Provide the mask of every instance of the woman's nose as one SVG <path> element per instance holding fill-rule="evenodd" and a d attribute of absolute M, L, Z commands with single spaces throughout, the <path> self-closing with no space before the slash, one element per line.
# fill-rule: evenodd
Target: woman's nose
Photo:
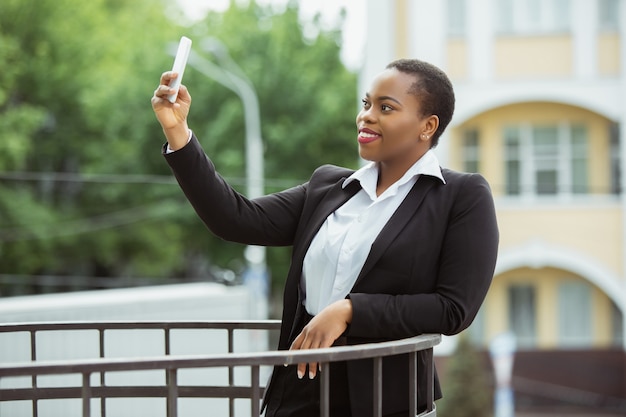
<path fill-rule="evenodd" d="M 362 108 L 358 114 L 357 117 L 357 121 L 363 121 L 370 122 L 374 120 L 373 113 L 371 108 L 368 109 Z"/>

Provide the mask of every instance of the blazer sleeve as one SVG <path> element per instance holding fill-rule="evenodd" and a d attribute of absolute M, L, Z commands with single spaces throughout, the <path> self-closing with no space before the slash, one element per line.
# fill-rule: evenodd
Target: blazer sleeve
<path fill-rule="evenodd" d="M 306 194 L 306 184 L 277 193 L 250 200 L 232 188 L 217 172 L 213 163 L 204 152 L 195 135 L 186 146 L 172 153 L 164 153 L 165 158 L 185 195 L 205 225 L 216 235 L 225 240 L 246 244 L 270 246 L 284 246 L 292 244 Z"/>
<path fill-rule="evenodd" d="M 441 203 L 442 231 L 444 237 L 440 246 L 432 249 L 429 255 L 438 257 L 436 270 L 426 272 L 434 275 L 421 278 L 433 281 L 433 291 L 411 294 L 376 294 L 354 293 L 349 295 L 353 305 L 353 319 L 346 333 L 348 337 L 389 339 L 409 337 L 424 333 L 456 334 L 469 326 L 476 315 L 486 295 L 493 276 L 497 254 L 499 236 L 494 205 L 489 185 L 483 177 L 477 174 L 465 174 L 460 183 L 450 189 L 452 195 L 445 198 L 453 200 L 448 213 L 446 209 L 447 203 L 435 197 L 434 205 Z M 414 245 L 429 245 L 428 241 L 414 242 Z"/>

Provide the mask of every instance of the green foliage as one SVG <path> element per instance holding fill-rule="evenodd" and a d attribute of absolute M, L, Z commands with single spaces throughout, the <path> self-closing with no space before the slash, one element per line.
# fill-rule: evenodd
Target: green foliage
<path fill-rule="evenodd" d="M 455 352 L 446 362 L 445 374 L 442 378 L 445 382 L 442 388 L 444 397 L 438 401 L 438 415 L 442 417 L 492 417 L 492 390 L 486 368 L 485 358 L 475 349 L 466 333 L 462 333 L 458 339 L 458 344 Z"/>
<path fill-rule="evenodd" d="M 4 181 L 0 193 L 0 263 L 3 273 L 34 274 L 76 274 L 114 276 L 130 270 L 141 274 L 162 273 L 157 263 L 140 262 L 143 254 L 162 255 L 160 232 L 155 231 L 142 239 L 141 229 L 157 210 L 160 221 L 164 216 L 162 207 L 143 209 L 150 204 L 150 192 L 137 192 L 137 186 L 112 186 L 106 183 L 90 184 L 78 181 L 58 181 L 50 172 L 77 175 L 93 172 L 112 174 L 149 172 L 148 160 L 159 160 L 158 149 L 153 158 L 141 157 L 142 148 L 158 131 L 149 110 L 149 98 L 160 68 L 172 61 L 162 53 L 166 40 L 176 35 L 173 30 L 162 30 L 169 23 L 154 1 L 147 0 L 130 2 L 63 0 L 7 0 L 0 7 L 0 65 L 9 70 L 2 73 L 0 101 L 0 169 L 41 173 L 35 181 Z"/>
<path fill-rule="evenodd" d="M 273 14 L 270 9 L 251 2 L 247 7 L 239 8 L 233 4 L 225 13 L 210 13 L 206 19 L 191 28 L 197 51 L 204 38 L 213 38 L 224 44 L 232 58 L 254 85 L 260 102 L 262 131 L 265 149 L 266 192 L 270 192 L 306 181 L 315 168 L 325 163 L 357 167 L 358 157 L 355 139 L 356 93 L 356 76 L 345 69 L 339 58 L 340 46 L 338 42 L 340 35 L 338 31 L 325 32 L 318 28 L 318 36 L 310 40 L 303 36 L 297 8 L 290 4 L 282 14 Z M 185 82 L 193 97 L 190 125 L 222 174 L 232 178 L 242 178 L 246 175 L 243 154 L 245 136 L 243 107 L 240 98 L 223 86 L 192 69 L 185 72 Z M 278 248 L 269 248 L 268 257 L 275 287 L 281 289 L 290 259 L 288 251 Z M 243 180 L 230 182 L 241 186 Z M 272 186 L 276 180 L 280 185 Z"/>
<path fill-rule="evenodd" d="M 339 61 L 339 32 L 319 30 L 317 37 L 305 38 L 293 3 L 280 13 L 251 1 L 245 8 L 232 5 L 225 13 L 210 12 L 203 21 L 185 25 L 183 18 L 168 19 L 163 11 L 173 14 L 172 2 L 151 0 L 3 0 L 0 5 L 0 173 L 19 174 L 0 176 L 0 274 L 43 274 L 101 276 L 197 277 L 206 272 L 206 263 L 225 268 L 241 269 L 243 246 L 220 241 L 203 228 L 174 181 L 117 181 L 118 176 L 171 176 L 159 150 L 164 138 L 150 107 L 150 98 L 162 72 L 171 68 L 172 59 L 165 47 L 184 34 L 194 39 L 194 49 L 201 53 L 202 38 L 217 37 L 254 85 L 260 101 L 268 191 L 305 182 L 315 167 L 327 162 L 356 167 L 358 163 L 355 141 L 356 79 Z M 184 79 L 194 99 L 189 122 L 220 171 L 240 189 L 245 175 L 243 107 L 241 101 L 234 93 L 188 66 Z M 280 247 L 267 253 L 273 277 L 280 283 L 289 262 L 289 253 Z"/>
<path fill-rule="evenodd" d="M 0 64 L 3 70 L 0 74 L 0 108 L 2 112 L 0 119 L 0 132 L 2 132 L 2 139 L 0 143 L 0 169 L 12 169 L 21 168 L 27 155 L 31 148 L 30 137 L 36 130 L 41 128 L 45 117 L 45 109 L 35 105 L 16 102 L 12 89 L 18 79 L 20 73 L 26 70 L 26 65 L 20 58 L 20 47 L 18 38 L 2 31 L 0 35 Z"/>
<path fill-rule="evenodd" d="M 265 145 L 266 174 L 268 178 L 291 180 L 293 184 L 307 179 L 314 169 L 322 163 L 356 166 L 358 162 L 355 141 L 356 77 L 344 68 L 339 59 L 338 32 L 320 32 L 314 40 L 304 39 L 298 17 L 298 10 L 292 5 L 280 15 L 272 15 L 268 9 L 252 3 L 242 9 L 233 5 L 223 14 L 210 14 L 205 21 L 194 27 L 199 43 L 204 38 L 216 38 L 226 46 L 231 56 L 254 85 L 260 100 L 263 136 Z M 242 176 L 244 171 L 243 158 L 233 158 L 229 150 L 241 150 L 244 138 L 243 111 L 240 100 L 231 91 L 196 72 L 188 72 L 185 80 L 194 98 L 190 122 L 201 138 L 206 149 L 222 171 L 235 176 Z"/>

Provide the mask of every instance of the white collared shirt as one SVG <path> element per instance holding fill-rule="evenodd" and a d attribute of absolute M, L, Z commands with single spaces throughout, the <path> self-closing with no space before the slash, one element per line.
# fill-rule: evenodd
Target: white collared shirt
<path fill-rule="evenodd" d="M 314 238 L 304 259 L 301 287 L 305 295 L 305 306 L 308 314 L 315 315 L 335 301 L 345 298 L 352 288 L 363 266 L 375 239 L 408 194 L 420 175 L 435 176 L 445 183 L 438 161 L 433 151 L 429 150 L 402 177 L 379 196 L 375 195 L 378 178 L 378 166 L 373 161 L 361 168 L 343 182 L 344 189 L 351 181 L 359 181 L 362 189 L 328 217 Z"/>

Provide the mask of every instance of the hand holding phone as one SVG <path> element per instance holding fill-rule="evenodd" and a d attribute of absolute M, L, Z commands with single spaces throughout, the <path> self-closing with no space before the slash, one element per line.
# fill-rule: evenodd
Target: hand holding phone
<path fill-rule="evenodd" d="M 182 36 L 180 40 L 176 55 L 173 66 L 172 71 L 177 73 L 179 75 L 170 83 L 170 87 L 176 89 L 175 93 L 168 96 L 168 100 L 172 103 L 175 103 L 177 98 L 179 88 L 182 81 L 183 76 L 186 65 L 191 48 L 192 42 L 188 37 Z"/>

